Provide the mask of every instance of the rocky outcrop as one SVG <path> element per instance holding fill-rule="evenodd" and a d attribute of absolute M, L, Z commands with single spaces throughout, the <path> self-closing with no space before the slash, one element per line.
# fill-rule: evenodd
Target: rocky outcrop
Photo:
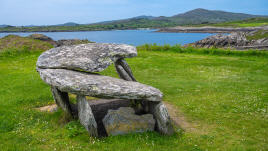
<path fill-rule="evenodd" d="M 111 64 L 121 58 L 128 58 L 137 56 L 137 52 L 135 47 L 123 44 L 116 44 L 96 43 L 92 43 L 88 44 L 85 44 L 69 46 L 64 46 L 51 49 L 45 52 L 39 56 L 37 63 L 37 68 L 54 69 L 68 69 L 81 71 L 92 72 L 98 72 L 103 70 Z"/>
<path fill-rule="evenodd" d="M 58 43 L 51 38 L 45 35 L 41 34 L 32 34 L 28 36 L 28 38 L 35 39 L 48 42 L 49 43 L 53 45 L 54 46 L 58 45 L 56 44 Z"/>
<path fill-rule="evenodd" d="M 194 46 L 207 48 L 214 47 L 230 47 L 245 46 L 249 44 L 251 42 L 247 40 L 246 37 L 245 33 L 241 32 L 236 32 L 228 35 L 220 34 L 214 35 L 201 40 L 194 43 L 193 44 Z"/>
<path fill-rule="evenodd" d="M 137 132 L 153 131 L 155 126 L 155 121 L 152 114 L 136 115 L 134 109 L 133 109 L 129 107 L 122 107 L 117 110 L 109 110 L 106 116 L 104 117 L 103 122 L 105 129 L 108 135 L 108 136 L 113 135 L 119 135 Z"/>
<path fill-rule="evenodd" d="M 190 46 L 208 48 L 213 48 L 211 47 L 218 48 L 224 48 L 243 49 L 268 49 L 268 38 L 263 38 L 256 40 L 249 40 L 249 38 L 247 38 L 256 32 L 257 31 L 252 31 L 254 32 L 234 32 L 230 34 L 219 34 L 211 36 L 196 42 L 191 44 L 187 44 L 186 46 Z"/>
<path fill-rule="evenodd" d="M 86 39 L 82 40 L 78 39 L 66 39 L 58 40 L 56 41 L 49 37 L 43 34 L 32 34 L 26 37 L 29 37 L 27 38 L 36 39 L 41 41 L 45 41 L 53 45 L 54 47 L 69 46 L 81 44 L 94 43 Z"/>
<path fill-rule="evenodd" d="M 45 35 L 41 34 L 32 34 L 28 36 L 29 38 L 33 39 L 42 40 L 40 41 L 45 41 L 49 42 L 54 41 L 53 39 Z"/>

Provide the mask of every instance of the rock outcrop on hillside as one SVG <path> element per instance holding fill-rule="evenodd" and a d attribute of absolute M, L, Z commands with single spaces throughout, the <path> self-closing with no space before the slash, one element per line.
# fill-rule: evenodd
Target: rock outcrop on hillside
<path fill-rule="evenodd" d="M 185 45 L 187 46 L 191 45 L 189 46 L 208 48 L 213 48 L 211 47 L 218 48 L 225 48 L 244 49 L 263 49 L 268 50 L 268 37 L 266 37 L 258 39 L 251 39 L 247 37 L 253 36 L 257 32 L 259 31 L 254 31 L 252 32 L 234 32 L 230 34 L 217 34 L 206 38 L 191 44 Z"/>
<path fill-rule="evenodd" d="M 80 44 L 92 43 L 92 42 L 86 39 L 82 40 L 78 39 L 68 39 L 56 40 L 56 41 L 49 37 L 45 35 L 41 34 L 32 34 L 28 36 L 28 38 L 40 40 L 41 41 L 45 41 L 53 45 L 54 47 L 67 46 L 75 45 Z"/>

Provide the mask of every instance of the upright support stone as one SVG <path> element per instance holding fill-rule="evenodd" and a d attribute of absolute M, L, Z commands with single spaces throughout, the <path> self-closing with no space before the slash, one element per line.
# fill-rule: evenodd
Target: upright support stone
<path fill-rule="evenodd" d="M 86 97 L 81 95 L 77 95 L 78 113 L 79 119 L 81 124 L 84 126 L 91 136 L 96 137 L 98 136 L 97 125 L 89 103 L 86 99 Z"/>
<path fill-rule="evenodd" d="M 166 107 L 162 102 L 149 102 L 150 113 L 153 114 L 156 121 L 156 125 L 157 131 L 158 131 L 162 134 L 167 135 L 172 135 L 174 132 L 173 126 L 172 125 L 171 120 Z"/>
<path fill-rule="evenodd" d="M 134 77 L 132 72 L 131 69 L 127 63 L 124 59 L 118 59 L 115 63 L 116 68 L 119 75 L 122 79 L 125 79 L 120 76 L 120 72 L 121 70 L 121 75 L 123 74 L 124 77 L 130 80 L 126 80 L 128 81 L 136 81 L 135 77 Z M 128 76 L 125 76 L 126 75 Z"/>
<path fill-rule="evenodd" d="M 71 105 L 70 105 L 68 93 L 64 92 L 62 92 L 55 87 L 53 86 L 51 86 L 51 90 L 53 95 L 53 97 L 57 105 L 63 109 L 68 114 L 73 118 L 75 118 L 75 116 L 73 112 L 72 111 Z"/>
<path fill-rule="evenodd" d="M 120 78 L 125 80 L 128 81 L 132 81 L 132 79 L 128 74 L 123 68 L 121 65 L 117 64 L 115 64 L 115 67 L 118 74 Z"/>

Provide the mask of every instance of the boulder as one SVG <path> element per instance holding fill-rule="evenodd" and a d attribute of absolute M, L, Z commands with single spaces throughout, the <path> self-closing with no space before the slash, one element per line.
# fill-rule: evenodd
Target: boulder
<path fill-rule="evenodd" d="M 51 49 L 41 54 L 38 59 L 37 64 L 37 68 L 54 69 L 66 69 L 82 71 L 89 72 L 98 72 L 103 70 L 107 68 L 111 64 L 119 59 L 124 58 L 128 58 L 137 56 L 137 52 L 135 47 L 129 45 L 121 44 L 94 43 L 87 43 L 89 44 L 84 44 L 68 46 L 64 46 Z"/>
<path fill-rule="evenodd" d="M 98 135 L 101 136 L 107 136 L 107 134 L 104 127 L 102 120 L 108 112 L 108 110 L 112 110 L 111 109 L 115 110 L 121 107 L 129 107 L 131 106 L 131 102 L 130 100 L 112 99 L 96 99 L 94 100 L 88 100 L 88 104 L 89 103 L 93 113 L 98 126 Z"/>
<path fill-rule="evenodd" d="M 103 76 L 101 75 L 75 71 L 63 69 L 38 69 L 38 71 L 42 80 L 58 89 L 63 92 L 67 92 L 76 94 L 80 95 L 91 96 L 101 98 L 129 99 L 144 100 L 150 101 L 154 101 L 158 102 L 162 100 L 162 95 L 161 91 L 155 88 L 138 82 L 128 81 L 107 76 Z"/>
<path fill-rule="evenodd" d="M 155 121 L 152 114 L 136 115 L 134 109 L 133 109 L 129 107 L 121 107 L 117 110 L 109 110 L 107 115 L 103 118 L 103 123 L 108 136 L 113 135 L 120 135 L 124 134 L 140 132 L 153 131 L 155 126 Z"/>

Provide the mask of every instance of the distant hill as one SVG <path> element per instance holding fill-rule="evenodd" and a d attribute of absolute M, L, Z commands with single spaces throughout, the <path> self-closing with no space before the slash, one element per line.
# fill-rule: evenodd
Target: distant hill
<path fill-rule="evenodd" d="M 260 17 L 264 17 L 266 16 L 254 15 L 239 13 L 235 13 L 222 11 L 216 10 L 208 10 L 199 8 L 184 13 L 175 15 L 170 17 L 160 16 L 161 17 L 145 16 L 139 16 L 127 19 L 108 22 L 106 23 L 112 23 L 131 22 L 135 21 L 137 22 L 143 20 L 147 20 L 147 22 L 162 22 L 175 24 L 179 25 L 194 24 L 211 23 L 215 23 L 231 21 L 243 20 L 251 18 Z"/>
<path fill-rule="evenodd" d="M 0 28 L 8 27 L 12 27 L 13 26 L 2 24 L 4 25 L 0 25 Z"/>
<path fill-rule="evenodd" d="M 22 28 L 16 27 L 4 28 L 0 28 L 0 32 L 36 32 L 41 31 L 45 32 L 66 31 L 85 31 L 106 30 L 120 29 L 122 30 L 127 29 L 150 28 L 157 28 L 170 27 L 188 25 L 198 25 L 202 24 L 204 25 L 211 24 L 228 22 L 235 21 L 239 21 L 252 18 L 264 17 L 268 17 L 268 16 L 253 15 L 240 13 L 235 13 L 216 10 L 208 10 L 199 8 L 187 12 L 175 15 L 170 17 L 162 16 L 157 17 L 144 15 L 125 19 L 107 21 L 89 24 L 79 24 L 72 22 L 57 25 L 43 26 L 34 26 Z"/>
<path fill-rule="evenodd" d="M 206 24 L 217 23 L 235 21 L 243 20 L 251 18 L 262 17 L 268 17 L 268 16 L 253 15 L 240 13 L 235 13 L 216 10 L 208 10 L 200 8 L 176 15 L 170 17 L 162 16 L 157 17 L 144 15 L 126 19 L 108 21 L 96 23 L 93 25 L 97 25 L 97 24 L 114 26 L 121 29 L 127 27 L 136 28 L 140 28 L 167 27 L 181 25 L 187 25 Z"/>
<path fill-rule="evenodd" d="M 262 17 L 264 16 L 246 14 L 240 13 L 235 13 L 222 11 L 216 10 L 208 10 L 199 8 L 187 12 L 185 13 L 175 15 L 171 17 L 168 18 L 178 23 L 187 24 L 192 24 L 211 23 L 215 23 L 231 21 L 242 20 L 248 19 L 249 18 Z"/>

